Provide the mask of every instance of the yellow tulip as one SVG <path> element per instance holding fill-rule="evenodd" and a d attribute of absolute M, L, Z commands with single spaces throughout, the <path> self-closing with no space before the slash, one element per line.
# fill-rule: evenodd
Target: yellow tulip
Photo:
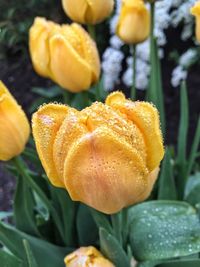
<path fill-rule="evenodd" d="M 102 21 L 112 13 L 114 5 L 114 0 L 62 0 L 62 2 L 63 8 L 66 14 L 74 21 L 85 24 L 96 24 Z"/>
<path fill-rule="evenodd" d="M 194 6 L 191 9 L 191 14 L 195 16 L 196 18 L 196 28 L 195 30 L 196 34 L 196 38 L 199 43 L 200 41 L 200 1 L 196 2 Z"/>
<path fill-rule="evenodd" d="M 21 108 L 5 86 L 1 80 L 0 83 L 0 160 L 5 161 L 9 160 L 18 155 L 23 151 L 26 143 L 29 137 L 30 131 L 30 127 L 27 118 L 25 114 Z"/>
<path fill-rule="evenodd" d="M 150 104 L 145 102 L 134 102 L 127 100 L 123 94 L 118 92 L 109 95 L 105 104 L 97 102 L 93 103 L 91 106 L 80 111 L 64 105 L 52 104 L 45 105 L 36 112 L 33 117 L 33 134 L 35 139 L 37 150 L 44 168 L 50 180 L 54 185 L 66 188 L 73 200 L 82 202 L 104 213 L 111 214 L 116 212 L 129 205 L 142 201 L 148 197 L 151 191 L 158 174 L 160 161 L 163 159 L 164 151 L 162 137 L 160 127 L 159 116 L 156 108 Z"/>
<path fill-rule="evenodd" d="M 140 43 L 147 39 L 150 33 L 150 16 L 149 12 L 144 3 L 143 0 L 122 0 L 122 6 L 120 15 L 117 27 L 117 34 L 125 43 L 130 44 L 135 44 Z"/>
<path fill-rule="evenodd" d="M 114 267 L 114 266 L 110 261 L 103 257 L 103 255 L 95 248 L 91 246 L 89 247 L 82 247 L 74 252 L 65 257 L 65 260 L 64 260 L 67 267 Z"/>
<path fill-rule="evenodd" d="M 100 74 L 100 61 L 96 45 L 85 30 L 79 25 L 75 23 L 68 25 L 59 25 L 50 21 L 48 21 L 43 18 L 36 18 L 33 25 L 30 30 L 29 41 L 30 52 L 34 68 L 39 75 L 50 78 L 60 85 L 63 88 L 72 92 L 78 92 L 88 90 L 92 85 L 98 81 Z"/>

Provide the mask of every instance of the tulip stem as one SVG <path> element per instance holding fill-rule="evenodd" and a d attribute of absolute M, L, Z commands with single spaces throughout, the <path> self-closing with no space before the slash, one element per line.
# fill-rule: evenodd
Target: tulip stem
<path fill-rule="evenodd" d="M 133 64 L 133 78 L 132 82 L 131 95 L 131 99 L 135 100 L 136 98 L 136 60 L 137 62 L 136 55 L 136 45 L 135 43 L 132 47 Z"/>
<path fill-rule="evenodd" d="M 62 228 L 62 222 L 61 222 L 57 212 L 50 201 L 38 185 L 33 179 L 29 173 L 26 165 L 23 160 L 20 156 L 16 157 L 12 160 L 12 161 L 16 168 L 19 174 L 23 177 L 24 177 L 24 181 L 27 182 L 27 185 L 34 190 L 52 214 L 52 218 L 53 218 L 62 238 L 64 237 L 63 231 Z"/>
<path fill-rule="evenodd" d="M 95 42 L 96 39 L 96 35 L 95 26 L 90 24 L 88 24 L 87 27 L 88 31 L 90 35 Z"/>
<path fill-rule="evenodd" d="M 67 91 L 63 89 L 63 93 L 62 91 L 63 96 L 63 100 L 64 104 L 70 104 L 70 93 Z"/>

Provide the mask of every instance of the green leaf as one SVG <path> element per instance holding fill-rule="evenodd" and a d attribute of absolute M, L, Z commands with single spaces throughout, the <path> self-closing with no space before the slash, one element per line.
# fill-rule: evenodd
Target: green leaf
<path fill-rule="evenodd" d="M 36 224 L 34 211 L 35 207 L 35 202 L 32 191 L 24 180 L 23 177 L 18 177 L 17 183 L 14 200 L 14 216 L 16 227 L 20 230 L 29 234 L 37 236 L 41 236 L 37 228 Z"/>
<path fill-rule="evenodd" d="M 158 199 L 175 200 L 177 199 L 176 187 L 174 178 L 173 173 L 173 169 L 171 161 L 171 154 L 169 148 L 166 148 L 165 155 L 162 165 L 160 177 L 159 181 L 158 198 Z"/>
<path fill-rule="evenodd" d="M 123 249 L 120 244 L 115 237 L 107 232 L 104 228 L 100 228 L 99 234 L 100 238 L 100 245 L 102 253 L 112 262 L 114 263 L 116 267 L 121 267 L 130 266 L 130 264 L 128 260 L 128 257 Z"/>
<path fill-rule="evenodd" d="M 76 202 L 72 201 L 66 190 L 58 188 L 56 188 L 50 185 L 51 192 L 53 201 L 53 204 L 59 215 L 63 224 L 63 226 L 64 238 L 63 238 L 65 245 L 71 247 L 76 245 L 76 216 L 78 204 Z"/>
<path fill-rule="evenodd" d="M 37 94 L 38 95 L 42 97 L 51 99 L 56 97 L 62 95 L 62 90 L 64 89 L 62 89 L 58 86 L 53 86 L 49 88 L 33 87 L 31 90 L 32 92 Z"/>
<path fill-rule="evenodd" d="M 38 267 L 38 265 L 34 257 L 32 252 L 28 241 L 27 240 L 23 240 L 23 244 L 25 249 L 26 255 L 27 257 L 28 267 Z"/>
<path fill-rule="evenodd" d="M 27 261 L 25 252 L 23 242 L 24 239 L 28 241 L 31 249 L 34 256 L 37 260 L 38 266 L 43 266 L 54 267 L 56 266 L 60 267 L 64 267 L 64 258 L 67 254 L 71 252 L 71 249 L 56 246 L 45 241 L 31 236 L 20 231 L 14 228 L 7 224 L 0 222 L 0 243 L 1 243 L 6 247 L 17 257 L 22 260 L 26 262 Z"/>
<path fill-rule="evenodd" d="M 151 40 L 151 54 L 150 59 L 151 63 L 150 82 L 149 90 L 147 92 L 147 99 L 155 104 L 158 109 L 160 113 L 161 122 L 161 126 L 163 134 L 165 134 L 165 115 L 164 102 L 163 91 L 162 82 L 161 71 L 160 60 L 158 54 L 158 49 L 156 37 Z"/>
<path fill-rule="evenodd" d="M 185 200 L 191 204 L 195 206 L 196 204 L 200 203 L 200 193 L 199 195 L 200 189 L 200 172 L 199 172 L 194 175 L 189 177 L 188 181 L 186 185 L 185 192 Z"/>
<path fill-rule="evenodd" d="M 200 265 L 200 260 L 187 260 L 185 261 L 173 261 L 166 263 L 164 263 L 156 265 L 156 267 L 199 267 Z"/>
<path fill-rule="evenodd" d="M 193 166 L 196 158 L 197 156 L 198 149 L 200 141 L 200 117 L 199 117 L 196 130 L 195 132 L 194 141 L 193 141 L 191 150 L 188 163 L 188 167 L 187 174 L 190 175 Z"/>
<path fill-rule="evenodd" d="M 189 111 L 188 100 L 186 83 L 182 81 L 181 88 L 181 93 L 180 114 L 180 120 L 179 127 L 178 140 L 177 155 L 178 171 L 179 175 L 178 176 L 178 186 L 179 184 L 178 191 L 179 199 L 183 199 L 184 190 L 187 177 L 186 159 L 187 143 L 188 128 L 189 120 Z"/>
<path fill-rule="evenodd" d="M 13 212 L 8 212 L 0 211 L 0 220 L 3 220 L 9 217 L 12 217 L 13 216 Z"/>
<path fill-rule="evenodd" d="M 95 222 L 99 228 L 101 227 L 105 229 L 107 229 L 105 230 L 112 234 L 113 232 L 113 230 L 109 221 L 108 216 L 91 208 L 90 209 L 91 213 Z"/>
<path fill-rule="evenodd" d="M 91 214 L 90 209 L 90 208 L 85 205 L 81 204 L 78 209 L 76 225 L 77 225 L 77 229 L 79 242 L 79 246 L 87 246 L 92 245 L 96 246 L 97 244 L 98 236 L 98 232 L 99 232 L 96 224 Z"/>
<path fill-rule="evenodd" d="M 22 267 L 23 265 L 22 266 L 22 261 L 13 255 L 1 249 L 0 252 L 0 262 L 2 267 Z"/>
<path fill-rule="evenodd" d="M 200 225 L 198 216 L 195 210 L 187 203 L 175 201 L 150 201 L 136 206 L 129 209 L 130 233 L 130 241 L 133 253 L 136 259 L 143 261 L 166 259 L 185 256 L 200 252 Z"/>

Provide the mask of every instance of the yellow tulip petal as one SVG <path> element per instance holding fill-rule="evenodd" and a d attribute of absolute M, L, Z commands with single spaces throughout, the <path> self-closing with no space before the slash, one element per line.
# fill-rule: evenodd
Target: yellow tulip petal
<path fill-rule="evenodd" d="M 73 20 L 80 23 L 84 23 L 85 21 L 85 17 L 86 11 L 88 7 L 88 5 L 87 0 L 62 0 L 62 5 L 64 10 L 69 17 Z"/>
<path fill-rule="evenodd" d="M 109 261 L 105 258 L 103 256 L 97 249 L 91 246 L 87 247 L 82 247 L 73 252 L 65 257 L 65 260 L 64 260 L 67 267 L 87 267 L 91 266 L 96 267 L 114 267 L 114 265 Z"/>
<path fill-rule="evenodd" d="M 53 36 L 50 41 L 50 49 L 51 59 L 50 66 L 54 77 L 59 85 L 68 90 L 72 92 L 78 92 L 82 90 L 86 90 L 90 87 L 92 80 L 92 72 L 90 67 L 87 62 L 82 59 L 75 50 L 70 44 L 69 40 L 68 40 L 60 34 Z"/>
<path fill-rule="evenodd" d="M 159 115 L 157 109 L 149 103 L 145 102 L 140 102 L 124 101 L 122 97 L 120 102 L 118 99 L 115 103 L 114 93 L 113 98 L 111 94 L 111 96 L 106 102 L 106 103 L 119 110 L 123 113 L 127 115 L 128 119 L 130 119 L 140 130 L 143 135 L 146 144 L 147 154 L 147 165 L 150 171 L 152 171 L 157 167 L 158 167 L 164 155 L 164 150 L 161 130 L 160 129 Z"/>
<path fill-rule="evenodd" d="M 135 44 L 143 42 L 148 36 L 150 32 L 150 16 L 149 12 L 144 3 L 142 0 L 124 0 L 122 6 L 120 15 L 119 20 L 117 26 L 117 35 L 126 43 L 131 44 Z"/>
<path fill-rule="evenodd" d="M 100 61 L 98 51 L 95 43 L 91 38 L 87 32 L 81 27 L 78 24 L 74 23 L 71 26 L 72 28 L 80 39 L 80 43 L 82 47 L 83 53 L 83 57 L 89 65 L 93 74 L 93 78 L 92 80 L 94 83 L 98 81 L 100 74 Z"/>
<path fill-rule="evenodd" d="M 64 165 L 65 159 L 70 148 L 77 139 L 78 139 L 88 132 L 87 127 L 79 122 L 78 113 L 76 110 L 71 108 L 68 113 L 68 114 L 62 124 L 62 125 L 57 133 L 54 144 L 53 148 L 53 152 L 54 160 L 59 177 L 63 177 Z"/>
<path fill-rule="evenodd" d="M 133 203 L 142 195 L 147 185 L 147 179 L 148 171 L 137 151 L 125 142 L 116 134 L 108 128 L 104 127 L 100 127 L 93 132 L 92 132 L 77 140 L 69 151 L 65 160 L 64 173 L 64 179 L 65 185 L 72 199 L 80 201 L 102 212 L 109 214 L 117 212 L 123 207 Z"/>
<path fill-rule="evenodd" d="M 29 36 L 29 45 L 30 53 L 34 68 L 39 75 L 46 77 L 50 77 L 49 62 L 50 62 L 49 49 L 48 45 L 49 31 L 49 27 L 48 22 L 43 18 L 39 18 L 39 17 L 35 19 L 34 23 L 30 29 Z"/>
<path fill-rule="evenodd" d="M 53 146 L 56 135 L 64 119 L 68 112 L 68 107 L 64 105 L 49 104 L 41 107 L 33 116 L 32 123 L 33 133 L 36 145 L 37 151 L 47 175 L 53 185 L 60 187 L 64 187 L 63 183 L 61 179 L 58 175 L 56 169 L 53 158 Z"/>
<path fill-rule="evenodd" d="M 199 16 L 200 14 L 200 2 L 198 2 L 200 1 L 196 2 L 194 6 L 192 7 L 190 11 L 191 11 L 191 14 L 195 16 Z"/>
<path fill-rule="evenodd" d="M 88 8 L 86 13 L 85 22 L 91 24 L 95 24 L 100 22 L 110 15 L 113 9 L 114 5 L 114 1 L 112 0 L 87 0 L 88 4 Z"/>
<path fill-rule="evenodd" d="M 0 160 L 6 161 L 9 160 L 15 156 L 19 155 L 24 149 L 26 143 L 28 139 L 30 132 L 30 128 L 28 120 L 25 114 L 21 108 L 17 103 L 8 90 L 0 80 Z"/>

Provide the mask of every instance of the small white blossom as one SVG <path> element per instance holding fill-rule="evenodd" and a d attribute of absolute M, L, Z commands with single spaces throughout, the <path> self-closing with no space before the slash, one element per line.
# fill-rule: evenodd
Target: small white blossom
<path fill-rule="evenodd" d="M 178 87 L 180 85 L 181 81 L 185 80 L 187 77 L 187 71 L 185 70 L 184 69 L 182 66 L 178 66 L 173 70 L 172 75 L 172 77 L 171 82 L 174 87 Z"/>

